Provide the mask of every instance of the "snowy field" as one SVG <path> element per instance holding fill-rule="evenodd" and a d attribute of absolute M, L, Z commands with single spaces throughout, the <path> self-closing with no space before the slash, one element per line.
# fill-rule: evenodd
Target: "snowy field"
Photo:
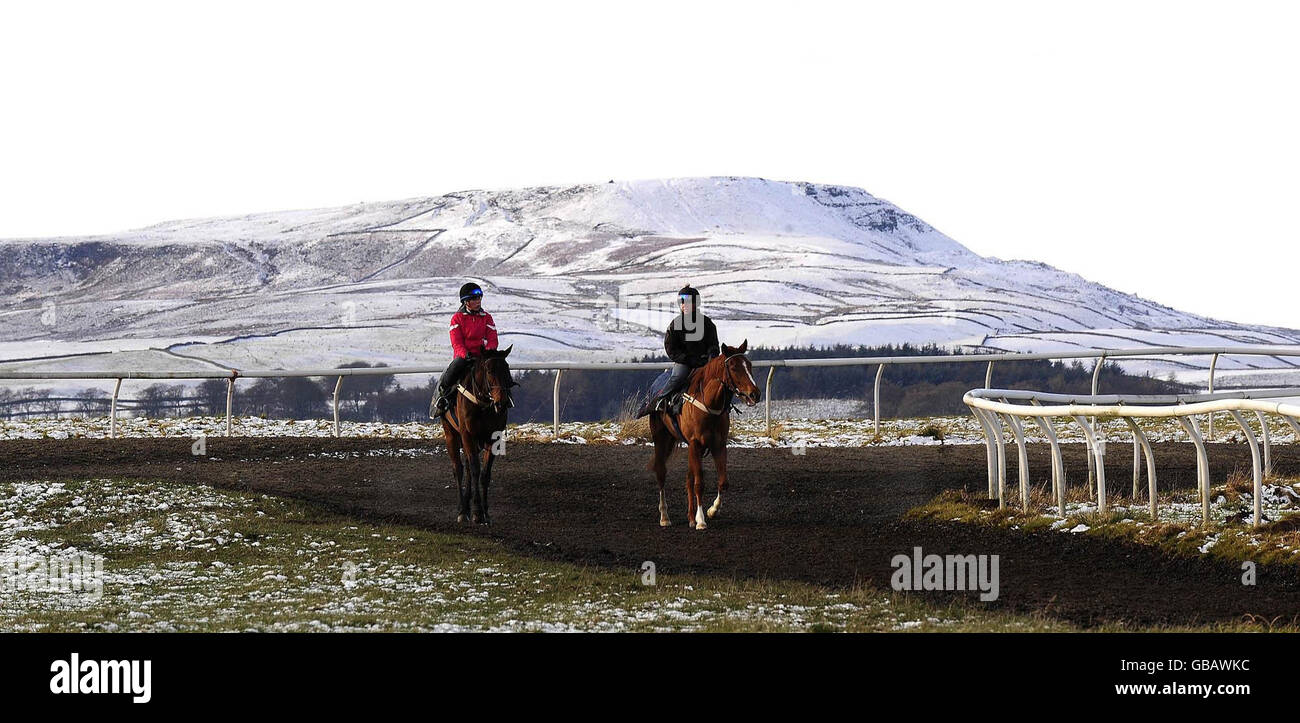
<path fill-rule="evenodd" d="M 91 479 L 0 484 L 0 605 L 4 631 L 432 631 L 542 631 L 841 630 L 1042 629 L 1045 624 L 1006 620 L 980 613 L 939 611 L 892 595 L 859 589 L 837 592 L 797 584 L 735 581 L 663 574 L 647 586 L 639 571 L 602 571 L 515 557 L 485 539 L 439 535 L 415 528 L 370 525 L 320 512 L 295 501 L 175 483 Z M 98 593 L 38 589 L 46 561 L 85 555 L 102 557 Z M 24 577 L 25 585 L 13 585 L 14 573 Z"/>
<path fill-rule="evenodd" d="M 638 571 L 595 570 L 517 556 L 487 538 L 439 534 L 413 527 L 369 523 L 327 513 L 299 501 L 167 481 L 97 478 L 0 482 L 0 573 L 40 577 L 43 561 L 90 557 L 101 558 L 100 594 L 43 590 L 0 584 L 0 617 L 7 631 L 330 631 L 1007 630 L 1061 629 L 1057 623 L 944 607 L 868 589 L 834 591 L 801 584 L 662 575 L 654 586 L 642 585 Z M 1028 516 L 975 508 L 971 515 L 1016 527 L 1046 526 L 1063 534 L 1133 534 L 1217 556 L 1244 549 L 1300 559 L 1300 541 L 1256 534 L 1241 524 L 1253 501 L 1237 480 L 1213 493 L 1214 528 L 1199 530 L 1199 504 L 1188 494 L 1161 497 L 1159 524 L 1147 518 L 1145 503 L 1116 502 L 1104 517 L 1091 502 L 1075 499 L 1061 522 L 1045 504 Z M 983 443 L 978 428 L 968 416 L 885 421 L 878 439 L 869 420 L 781 420 L 769 438 L 758 419 L 739 424 L 733 444 L 752 447 L 943 444 Z M 510 438 L 557 444 L 646 444 L 629 424 L 567 424 L 555 438 L 548 424 L 512 427 Z M 432 424 L 347 424 L 345 435 L 412 440 L 392 449 L 323 454 L 418 456 L 433 454 L 440 434 Z M 107 420 L 59 419 L 0 423 L 0 439 L 104 438 Z M 121 433 L 134 437 L 220 435 L 224 419 L 122 419 Z M 250 436 L 330 436 L 331 423 L 238 418 L 235 433 Z M 1288 481 L 1271 480 L 1263 500 L 1266 518 L 1273 521 L 1300 510 L 1300 490 Z M 1112 425 L 1111 440 L 1128 439 L 1127 433 Z M 1280 427 L 1274 439 L 1290 442 Z"/>

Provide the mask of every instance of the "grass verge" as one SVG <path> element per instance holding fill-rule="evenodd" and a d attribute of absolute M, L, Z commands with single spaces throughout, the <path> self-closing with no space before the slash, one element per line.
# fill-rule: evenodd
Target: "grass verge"
<path fill-rule="evenodd" d="M 0 557 L 14 564 L 78 554 L 103 556 L 103 595 L 7 588 L 0 592 L 0 617 L 9 631 L 744 631 L 1067 630 L 1071 627 L 1046 618 L 1005 614 L 957 598 L 948 606 L 865 586 L 841 591 L 791 582 L 698 576 L 657 569 L 653 586 L 644 584 L 644 571 L 585 567 L 519 556 L 492 540 L 474 536 L 442 534 L 408 526 L 362 522 L 299 501 L 172 482 L 99 479 L 0 484 Z"/>

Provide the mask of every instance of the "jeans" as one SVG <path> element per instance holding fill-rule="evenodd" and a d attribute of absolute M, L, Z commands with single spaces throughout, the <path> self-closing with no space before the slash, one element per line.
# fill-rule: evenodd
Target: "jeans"
<path fill-rule="evenodd" d="M 660 398 L 666 398 L 676 392 L 685 388 L 690 374 L 693 369 L 691 366 L 680 363 L 675 363 L 672 369 L 670 377 L 663 391 L 660 395 Z"/>

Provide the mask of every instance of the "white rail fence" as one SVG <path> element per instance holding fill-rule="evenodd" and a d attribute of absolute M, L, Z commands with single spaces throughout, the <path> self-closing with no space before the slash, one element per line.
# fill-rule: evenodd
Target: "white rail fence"
<path fill-rule="evenodd" d="M 841 358 L 754 360 L 753 367 L 767 367 L 764 420 L 770 434 L 771 428 L 771 405 L 774 375 L 778 367 L 876 366 L 872 395 L 875 431 L 878 436 L 881 428 L 880 395 L 886 366 L 922 364 L 973 363 L 986 364 L 985 387 L 991 386 L 995 363 L 1002 362 L 1089 359 L 1096 360 L 1092 375 L 1092 393 L 1097 394 L 1102 367 L 1107 360 L 1154 361 L 1161 357 L 1182 356 L 1210 356 L 1209 389 L 1212 393 L 1219 356 L 1265 356 L 1277 359 L 1300 357 L 1300 346 L 1264 346 L 1210 347 L 1151 347 L 1047 353 L 980 353 L 916 356 L 888 356 Z M 435 374 L 443 372 L 443 367 L 415 366 L 411 367 L 387 367 L 287 370 L 133 371 L 9 371 L 0 369 L 0 380 L 115 380 L 110 409 L 110 437 L 117 435 L 117 407 L 123 380 L 225 379 L 227 383 L 225 434 L 231 435 L 235 383 L 242 378 L 336 377 L 332 405 L 335 437 L 340 435 L 339 396 L 345 377 L 379 375 Z M 619 362 L 597 363 L 565 362 L 522 362 L 511 364 L 513 370 L 554 371 L 555 375 L 553 389 L 553 431 L 558 437 L 560 420 L 559 383 L 564 372 L 572 370 L 663 370 L 669 362 Z M 1213 438 L 1213 420 L 1211 416 L 1209 438 Z"/>
<path fill-rule="evenodd" d="M 1149 440 L 1135 420 L 1145 418 L 1176 418 L 1196 449 L 1198 486 L 1203 524 L 1210 524 L 1210 487 L 1208 455 L 1196 416 L 1227 412 L 1242 431 L 1251 451 L 1253 474 L 1253 524 L 1258 527 L 1262 518 L 1263 480 L 1272 473 L 1272 442 L 1266 415 L 1275 415 L 1286 421 L 1300 439 L 1300 405 L 1276 400 L 1300 397 L 1299 389 L 1266 389 L 1234 392 L 1176 395 L 1063 395 L 1020 390 L 978 389 L 966 393 L 964 400 L 983 429 L 987 445 L 989 498 L 997 497 L 1000 508 L 1006 505 L 1006 425 L 1018 448 L 1018 477 L 1022 510 L 1028 512 L 1030 481 L 1023 420 L 1033 420 L 1047 438 L 1051 448 L 1051 482 L 1058 515 L 1064 518 L 1066 479 L 1055 419 L 1066 419 L 1082 428 L 1089 457 L 1089 494 L 1095 496 L 1099 513 L 1107 512 L 1107 493 L 1104 462 L 1107 446 L 1096 419 L 1123 419 L 1133 435 L 1133 499 L 1138 498 L 1141 458 L 1145 456 L 1148 485 L 1149 510 L 1152 520 L 1157 520 L 1157 472 Z M 1258 436 L 1248 424 L 1244 413 L 1254 415 L 1262 430 Z"/>

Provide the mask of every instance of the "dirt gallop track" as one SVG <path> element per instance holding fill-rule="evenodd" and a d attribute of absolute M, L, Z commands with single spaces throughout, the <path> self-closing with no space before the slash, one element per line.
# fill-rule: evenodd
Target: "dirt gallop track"
<path fill-rule="evenodd" d="M 0 441 L 0 480 L 118 477 L 161 478 L 296 497 L 363 519 L 408 523 L 438 530 L 491 536 L 524 554 L 637 571 L 644 560 L 655 560 L 660 574 L 691 571 L 749 578 L 793 579 L 841 587 L 861 582 L 888 589 L 892 557 L 920 545 L 926 553 L 1000 554 L 1000 606 L 1086 624 L 1106 622 L 1185 624 L 1240 620 L 1248 614 L 1291 621 L 1300 613 L 1300 574 L 1261 566 L 1258 586 L 1242 586 L 1238 565 L 1203 559 L 1171 559 L 1151 550 L 1107 540 L 1050 531 L 1029 534 L 902 519 L 903 512 L 945 489 L 986 489 L 984 447 L 811 448 L 801 457 L 786 449 L 736 449 L 730 454 L 732 488 L 708 531 L 693 531 L 685 525 L 684 462 L 677 454 L 670 465 L 672 528 L 659 528 L 656 491 L 646 466 L 649 447 L 512 443 L 498 467 L 492 491 L 492 528 L 461 526 L 455 522 L 456 493 L 441 443 L 414 440 L 209 438 L 206 457 L 192 456 L 190 439 Z M 1155 449 L 1161 485 L 1193 486 L 1194 457 L 1189 445 L 1163 444 Z M 1249 451 L 1240 445 L 1211 445 L 1212 474 L 1220 481 L 1233 469 L 1249 470 Z M 1280 446 L 1273 455 L 1280 474 L 1300 474 L 1300 449 Z M 1130 478 L 1127 454 L 1117 454 L 1107 471 L 1113 487 L 1124 487 Z M 1084 459 L 1078 445 L 1069 445 L 1065 459 L 1072 484 L 1082 484 Z M 1046 449 L 1032 449 L 1031 470 L 1036 481 L 1047 479 L 1049 466 Z"/>

